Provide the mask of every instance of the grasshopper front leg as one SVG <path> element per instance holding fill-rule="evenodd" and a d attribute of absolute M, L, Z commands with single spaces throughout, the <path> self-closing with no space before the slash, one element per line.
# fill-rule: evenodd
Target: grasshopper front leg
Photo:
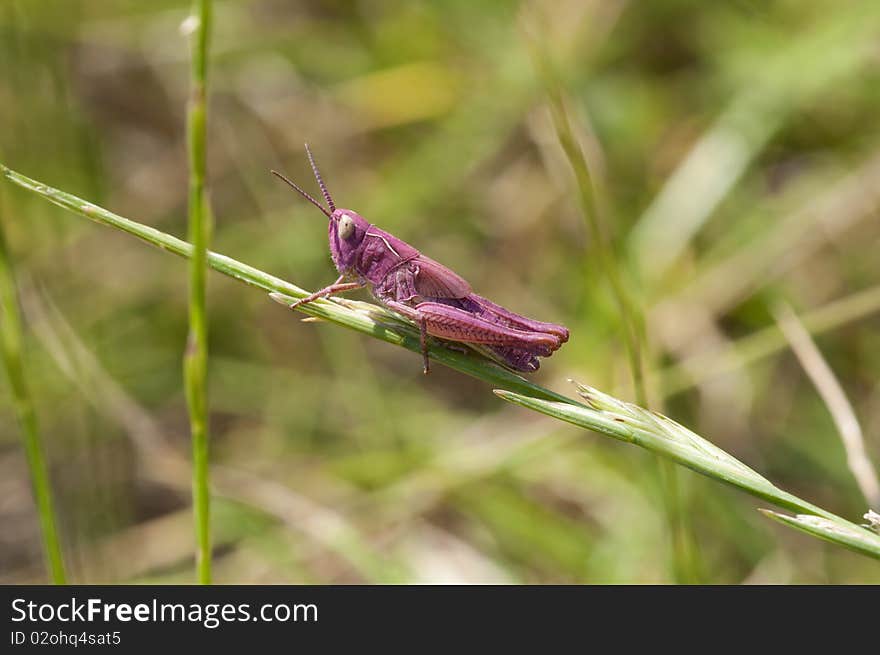
<path fill-rule="evenodd" d="M 343 283 L 344 275 L 341 275 L 334 283 L 301 299 L 300 299 L 288 306 L 292 310 L 300 306 L 311 302 L 319 298 L 324 298 L 334 294 L 363 287 L 365 283 L 361 281 L 355 282 Z"/>

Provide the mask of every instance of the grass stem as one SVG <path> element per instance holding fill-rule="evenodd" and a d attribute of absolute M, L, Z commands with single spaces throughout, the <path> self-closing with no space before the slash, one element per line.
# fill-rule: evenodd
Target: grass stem
<path fill-rule="evenodd" d="M 206 391 L 207 357 L 206 276 L 208 246 L 211 230 L 211 217 L 205 190 L 206 156 L 206 114 L 208 51 L 211 23 L 211 0 L 194 0 L 193 15 L 196 19 L 192 43 L 191 87 L 187 118 L 190 179 L 189 202 L 189 237 L 193 247 L 190 261 L 189 306 L 189 330 L 184 356 L 183 368 L 190 422 L 192 446 L 192 482 L 197 551 L 197 573 L 199 584 L 211 584 L 210 497 L 208 452 L 207 397 Z"/>
<path fill-rule="evenodd" d="M 773 309 L 777 323 L 788 340 L 793 351 L 825 403 L 837 428 L 847 456 L 847 463 L 869 507 L 880 507 L 880 482 L 866 450 L 862 431 L 854 410 L 845 393 L 841 384 L 808 332 L 789 305 L 781 304 Z"/>
<path fill-rule="evenodd" d="M 41 443 L 34 406 L 27 384 L 22 355 L 23 334 L 11 259 L 5 241 L 2 225 L 0 222 L 0 340 L 2 344 L 2 356 L 12 392 L 14 408 L 20 427 L 38 515 L 40 521 L 44 552 L 50 579 L 54 584 L 65 584 L 66 578 L 64 563 L 53 503 L 50 480 Z"/>

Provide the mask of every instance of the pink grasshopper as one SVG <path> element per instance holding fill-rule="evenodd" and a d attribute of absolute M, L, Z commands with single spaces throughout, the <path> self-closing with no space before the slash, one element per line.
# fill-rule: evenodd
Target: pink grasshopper
<path fill-rule="evenodd" d="M 306 149 L 312 169 L 329 211 L 309 194 L 282 174 L 272 171 L 327 216 L 329 220 L 328 233 L 331 256 L 340 275 L 334 283 L 290 305 L 291 309 L 330 295 L 367 286 L 377 301 L 419 325 L 425 374 L 429 371 L 427 335 L 466 344 L 516 371 L 531 372 L 539 368 L 538 356 L 548 357 L 569 339 L 569 331 L 561 325 L 536 321 L 514 313 L 474 293 L 466 281 L 450 269 L 427 257 L 402 240 L 376 227 L 351 209 L 337 209 L 323 181 L 307 143 Z"/>

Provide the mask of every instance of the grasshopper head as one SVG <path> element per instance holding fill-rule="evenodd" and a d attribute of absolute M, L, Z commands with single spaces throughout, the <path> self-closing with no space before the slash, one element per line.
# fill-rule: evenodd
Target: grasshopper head
<path fill-rule="evenodd" d="M 315 177 L 329 210 L 296 184 L 280 173 L 273 171 L 271 172 L 284 181 L 329 218 L 328 232 L 331 255 L 335 265 L 341 274 L 348 272 L 354 264 L 357 248 L 361 243 L 369 227 L 369 223 L 362 217 L 355 212 L 345 209 L 337 209 L 333 200 L 320 174 L 307 143 L 305 147 Z"/>
<path fill-rule="evenodd" d="M 354 265 L 357 251 L 370 225 L 368 221 L 354 211 L 346 209 L 336 209 L 331 213 L 328 228 L 328 236 L 331 254 L 333 261 L 340 273 L 348 272 Z"/>

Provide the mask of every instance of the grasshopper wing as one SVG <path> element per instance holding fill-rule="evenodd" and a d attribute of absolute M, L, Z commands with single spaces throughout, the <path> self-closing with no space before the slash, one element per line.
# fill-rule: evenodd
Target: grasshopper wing
<path fill-rule="evenodd" d="M 418 269 L 415 280 L 415 287 L 419 294 L 426 298 L 464 298 L 473 292 L 469 283 L 451 270 L 439 263 L 421 254 L 416 262 Z"/>

